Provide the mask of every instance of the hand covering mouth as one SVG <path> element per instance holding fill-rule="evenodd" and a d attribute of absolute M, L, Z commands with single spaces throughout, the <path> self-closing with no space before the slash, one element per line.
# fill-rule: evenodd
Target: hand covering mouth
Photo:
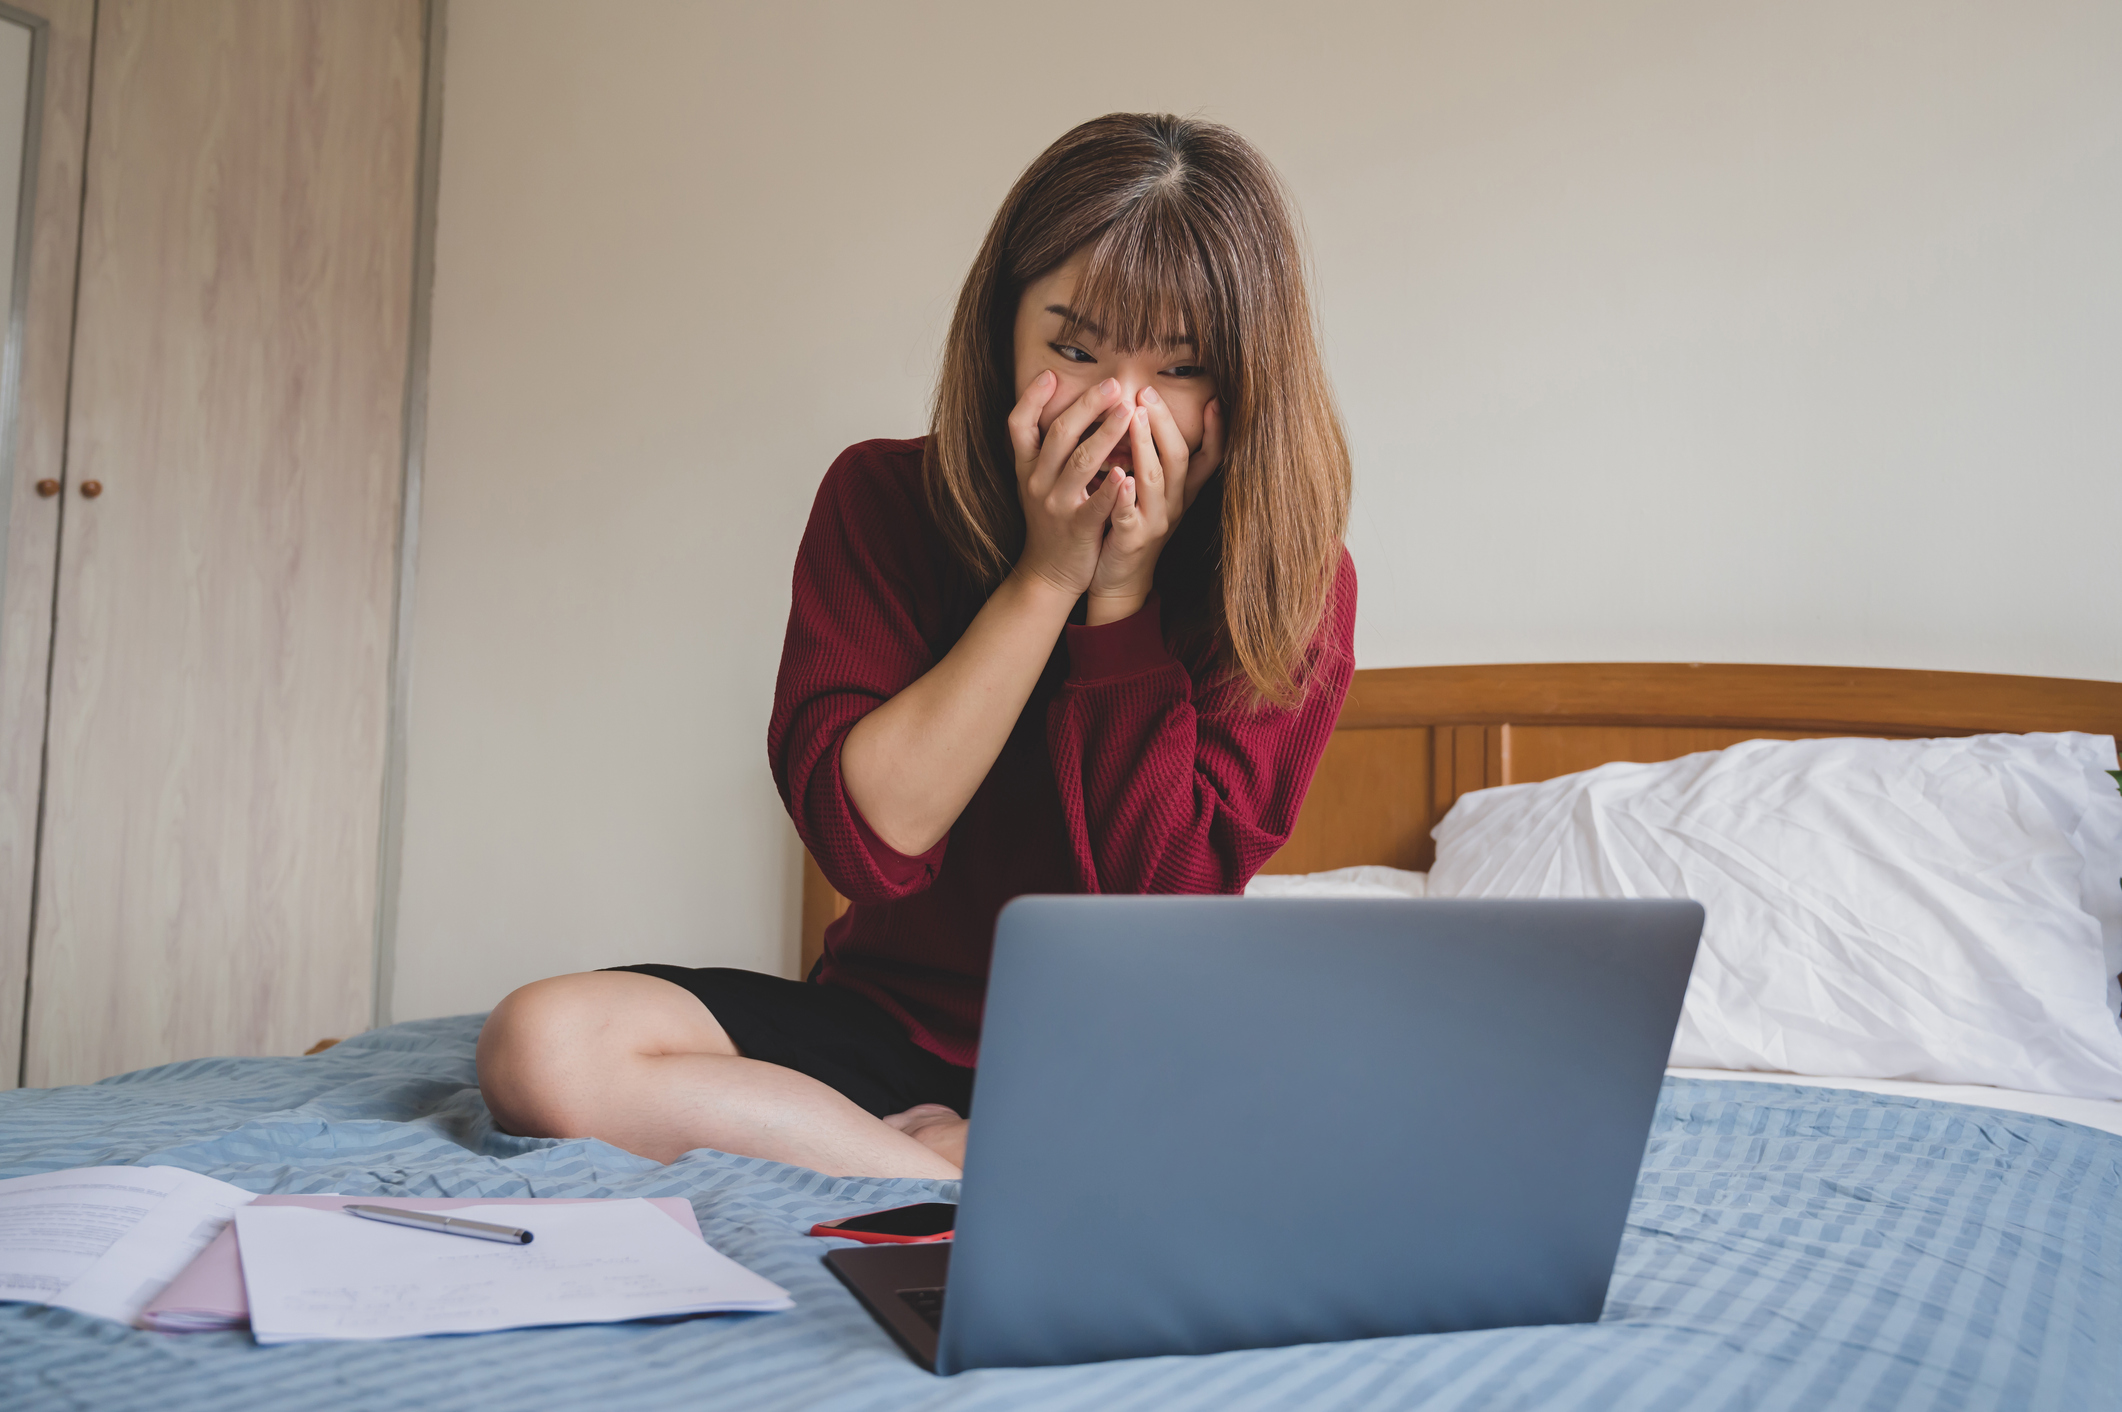
<path fill-rule="evenodd" d="M 1105 453 L 1101 466 L 1119 465 L 1132 473 L 1133 462 L 1131 438 L 1124 434 L 1119 441 Z M 1099 429 L 1095 426 L 1079 439 L 1079 447 L 1089 441 Z"/>
<path fill-rule="evenodd" d="M 1105 467 L 1117 466 L 1130 475 L 1134 472 L 1131 432 L 1123 434 L 1115 445 L 1107 450 L 1099 467 L 1101 474 Z M 1102 430 L 1100 423 L 1095 423 L 1078 438 L 1078 447 L 1085 445 Z"/>

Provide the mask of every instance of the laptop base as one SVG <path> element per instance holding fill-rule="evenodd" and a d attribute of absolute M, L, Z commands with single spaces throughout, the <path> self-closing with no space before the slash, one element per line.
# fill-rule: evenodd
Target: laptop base
<path fill-rule="evenodd" d="M 947 1279 L 951 1245 L 948 1241 L 916 1244 L 872 1244 L 832 1250 L 823 1259 L 829 1269 L 923 1369 L 934 1372 L 943 1292 Z"/>

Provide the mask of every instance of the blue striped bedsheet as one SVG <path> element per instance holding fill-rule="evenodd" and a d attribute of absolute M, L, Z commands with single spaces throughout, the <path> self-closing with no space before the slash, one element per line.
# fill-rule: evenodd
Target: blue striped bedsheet
<path fill-rule="evenodd" d="M 1605 1315 L 1598 1325 L 1516 1329 L 935 1378 L 909 1363 L 819 1263 L 826 1244 L 802 1234 L 814 1222 L 900 1201 L 955 1198 L 953 1183 L 840 1179 L 706 1150 L 662 1166 L 595 1141 L 522 1140 L 495 1132 L 474 1085 L 473 1045 L 481 1017 L 463 1016 L 378 1029 L 310 1059 L 201 1059 L 84 1086 L 0 1093 L 0 1177 L 104 1163 L 165 1163 L 211 1174 L 254 1191 L 459 1196 L 687 1196 L 716 1247 L 789 1288 L 799 1305 L 790 1313 L 400 1341 L 257 1347 L 245 1333 L 165 1335 L 43 1307 L 0 1304 L 0 1405 L 10 1409 L 495 1409 L 785 1409 L 1094 1409 L 1099 1412 L 1364 1408 L 1683 1412 L 1734 1409 L 2122 1409 L 2122 1137 L 2057 1120 L 1915 1099 L 1782 1085 L 1667 1079 Z M 1203 1182 L 1245 1183 L 1245 1172 L 1202 1172 Z M 1259 1191 L 1261 1202 L 1305 1199 L 1287 1189 Z"/>

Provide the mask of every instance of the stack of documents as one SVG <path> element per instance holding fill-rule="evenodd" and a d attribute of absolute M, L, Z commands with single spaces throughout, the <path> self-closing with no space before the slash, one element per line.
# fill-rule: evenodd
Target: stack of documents
<path fill-rule="evenodd" d="M 728 1312 L 770 1312 L 793 1307 L 787 1292 L 707 1246 L 685 1199 L 436 1199 L 302 1195 L 255 1197 L 232 1185 L 173 1167 L 103 1167 L 0 1180 L 0 1299 L 57 1305 L 169 1333 L 251 1328 L 261 1344 L 318 1339 L 370 1339 Z M 433 1211 L 532 1231 L 531 1244 L 504 1244 L 364 1219 L 343 1210 L 353 1204 Z"/>
<path fill-rule="evenodd" d="M 793 1307 L 787 1292 L 681 1231 L 645 1199 L 618 1199 L 577 1204 L 468 1206 L 450 1210 L 451 1217 L 529 1228 L 536 1239 L 525 1245 L 503 1244 L 371 1221 L 339 1211 L 299 1206 L 247 1206 L 235 1216 L 253 1334 L 261 1344 L 323 1339 L 373 1339 L 728 1312 L 769 1312 Z"/>
<path fill-rule="evenodd" d="M 234 1211 L 254 1198 L 250 1192 L 202 1175 L 167 1166 L 115 1166 L 61 1171 L 0 1181 L 0 1299 L 56 1305 L 127 1323 L 133 1323 L 143 1308 L 226 1228 Z"/>

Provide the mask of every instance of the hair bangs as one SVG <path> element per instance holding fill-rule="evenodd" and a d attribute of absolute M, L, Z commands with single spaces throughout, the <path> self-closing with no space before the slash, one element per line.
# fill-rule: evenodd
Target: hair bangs
<path fill-rule="evenodd" d="M 1128 354 L 1144 348 L 1165 349 L 1213 372 L 1219 365 L 1217 345 L 1224 321 L 1207 265 L 1181 204 L 1156 193 L 1134 204 L 1092 242 L 1071 305 L 1077 316 L 1075 326 L 1093 334 L 1104 347 Z"/>

